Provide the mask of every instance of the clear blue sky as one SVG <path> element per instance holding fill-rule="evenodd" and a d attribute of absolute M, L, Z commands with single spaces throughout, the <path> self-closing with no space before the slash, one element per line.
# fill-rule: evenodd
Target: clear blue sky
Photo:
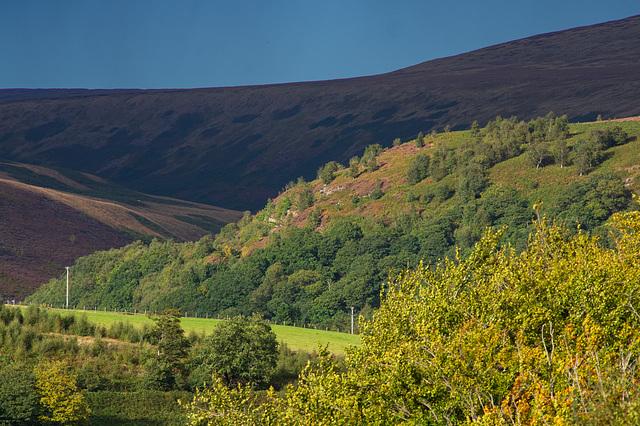
<path fill-rule="evenodd" d="M 537 34 L 593 24 L 640 14 L 640 0 L 539 0 L 535 1 L 501 0 L 315 0 L 50 0 L 3 0 L 0 4 L 0 88 L 189 88 L 263 84 L 344 78 L 385 73 L 419 63 Z"/>

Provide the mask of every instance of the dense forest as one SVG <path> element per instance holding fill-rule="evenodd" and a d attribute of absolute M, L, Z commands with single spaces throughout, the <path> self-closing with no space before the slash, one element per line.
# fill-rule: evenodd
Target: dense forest
<path fill-rule="evenodd" d="M 433 265 L 445 257 L 466 259 L 486 228 L 507 226 L 500 244 L 524 250 L 532 230 L 533 204 L 542 200 L 540 212 L 566 226 L 571 233 L 584 232 L 600 236 L 602 245 L 613 244 L 603 225 L 614 213 L 636 208 L 631 201 L 632 189 L 622 178 L 618 164 L 625 160 L 626 146 L 636 145 L 638 129 L 636 123 L 601 123 L 573 125 L 552 113 L 529 122 L 498 118 L 482 128 L 475 122 L 470 131 L 423 135 L 403 144 L 397 139 L 387 151 L 377 144 L 369 146 L 360 158 L 354 157 L 347 168 L 332 161 L 318 171 L 318 180 L 291 182 L 275 200 L 269 200 L 264 209 L 254 215 L 248 212 L 238 223 L 225 226 L 217 236 L 208 236 L 192 244 L 155 240 L 149 244 L 138 243 L 78 259 L 71 269 L 70 305 L 79 307 L 160 312 L 167 308 L 177 308 L 189 316 L 228 316 L 257 314 L 278 322 L 313 324 L 339 331 L 348 328 L 351 305 L 368 318 L 380 302 L 380 291 L 388 275 L 422 263 Z M 65 302 L 65 276 L 46 284 L 27 301 L 61 307 Z M 515 179 L 523 172 L 537 174 L 524 183 Z M 366 192 L 344 190 L 350 185 L 367 187 Z"/>

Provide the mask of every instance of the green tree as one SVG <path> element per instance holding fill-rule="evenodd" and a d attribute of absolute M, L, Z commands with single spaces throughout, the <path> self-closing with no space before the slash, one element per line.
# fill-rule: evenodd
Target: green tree
<path fill-rule="evenodd" d="M 416 143 L 416 147 L 420 148 L 424 147 L 425 143 L 424 142 L 424 136 L 423 132 L 420 132 L 417 137 L 415 143 Z"/>
<path fill-rule="evenodd" d="M 534 165 L 537 169 L 544 164 L 549 157 L 550 153 L 550 148 L 548 142 L 544 140 L 535 140 L 528 144 L 526 151 L 527 155 L 532 165 Z"/>
<path fill-rule="evenodd" d="M 481 132 L 480 127 L 477 120 L 474 120 L 474 121 L 471 126 L 470 131 L 471 136 L 475 139 L 479 139 L 481 135 Z"/>
<path fill-rule="evenodd" d="M 278 203 L 275 208 L 274 217 L 277 220 L 285 216 L 292 205 L 292 201 L 289 197 L 285 195 Z"/>
<path fill-rule="evenodd" d="M 479 165 L 475 164 L 471 164 L 460 171 L 460 175 L 458 179 L 458 184 L 457 195 L 460 199 L 461 203 L 465 203 L 472 199 L 479 197 L 488 184 L 485 173 Z"/>
<path fill-rule="evenodd" d="M 376 200 L 381 198 L 384 194 L 382 190 L 382 184 L 380 180 L 381 179 L 376 179 L 376 185 L 374 189 L 370 192 L 369 197 L 372 200 Z"/>
<path fill-rule="evenodd" d="M 196 389 L 196 393 L 191 401 L 178 400 L 179 404 L 184 408 L 191 425 L 232 426 L 260 426 L 266 424 L 277 424 L 277 418 L 271 416 L 263 411 L 249 385 L 238 385 L 230 389 L 220 377 L 213 376 L 213 380 L 209 380 L 207 387 Z"/>
<path fill-rule="evenodd" d="M 407 174 L 407 182 L 410 186 L 420 182 L 426 178 L 429 174 L 429 169 L 431 158 L 427 153 L 420 153 L 416 157 L 409 167 Z"/>
<path fill-rule="evenodd" d="M 550 149 L 554 159 L 555 163 L 560 165 L 561 168 L 568 164 L 569 158 L 569 149 L 566 142 L 566 139 L 560 138 L 553 141 Z"/>
<path fill-rule="evenodd" d="M 165 309 L 162 315 L 148 317 L 155 323 L 155 327 L 149 332 L 147 336 L 151 341 L 157 345 L 157 351 L 158 357 L 162 357 L 172 363 L 177 363 L 181 359 L 187 356 L 190 344 L 184 335 L 184 331 L 181 326 L 180 319 L 182 316 L 179 309 Z"/>
<path fill-rule="evenodd" d="M 576 166 L 576 172 L 580 175 L 586 174 L 594 167 L 600 163 L 604 157 L 603 148 L 604 148 L 603 143 L 600 137 L 591 135 L 593 136 L 586 139 L 580 139 L 577 143 L 575 148 L 574 159 L 573 161 Z"/>
<path fill-rule="evenodd" d="M 250 383 L 259 387 L 266 386 L 276 366 L 278 354 L 278 344 L 275 334 L 268 323 L 259 316 L 255 315 L 251 317 L 239 316 L 218 323 L 214 332 L 205 339 L 204 347 L 197 353 L 192 361 L 192 365 L 202 371 L 208 372 L 210 378 L 212 373 L 216 373 L 224 380 L 227 385 L 244 384 Z"/>
<path fill-rule="evenodd" d="M 340 165 L 335 161 L 331 161 L 326 164 L 318 170 L 318 178 L 322 180 L 325 185 L 327 185 L 332 182 L 335 178 L 335 173 L 340 169 Z"/>
<path fill-rule="evenodd" d="M 26 366 L 14 363 L 6 363 L 0 370 L 0 376 L 2 379 L 0 382 L 0 423 L 5 424 L 35 424 L 37 420 L 40 407 L 40 401 L 36 389 L 36 381 L 34 373 L 32 369 Z"/>
<path fill-rule="evenodd" d="M 356 178 L 359 174 L 359 169 L 360 159 L 356 156 L 355 156 L 350 159 L 349 166 L 349 176 L 352 178 Z"/>
<path fill-rule="evenodd" d="M 310 184 L 304 184 L 303 188 L 298 197 L 298 211 L 302 211 L 312 206 L 315 200 L 314 194 Z"/>
<path fill-rule="evenodd" d="M 282 399 L 269 392 L 258 411 L 242 388 L 216 392 L 199 401 L 206 407 L 198 421 L 213 421 L 245 412 L 247 424 L 284 425 L 309 424 L 382 424 L 387 425 L 456 424 L 479 425 L 518 424 L 636 424 L 640 414 L 639 355 L 637 350 L 640 339 L 639 291 L 640 267 L 640 211 L 614 215 L 612 231 L 615 238 L 615 250 L 600 246 L 597 239 L 582 235 L 570 236 L 564 228 L 539 217 L 534 223 L 536 230 L 522 254 L 499 246 L 502 231 L 486 233 L 466 259 L 446 260 L 431 268 L 422 264 L 391 279 L 383 291 L 384 299 L 371 321 L 361 320 L 362 346 L 349 350 L 342 366 L 321 346 L 319 360 L 302 371 L 297 387 L 290 386 Z"/>

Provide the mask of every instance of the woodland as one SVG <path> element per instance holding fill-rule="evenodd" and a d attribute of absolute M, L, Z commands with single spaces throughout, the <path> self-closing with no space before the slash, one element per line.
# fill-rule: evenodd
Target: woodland
<path fill-rule="evenodd" d="M 50 423 L 139 424 L 569 424 L 638 423 L 638 291 L 640 212 L 633 198 L 640 128 L 635 122 L 576 124 L 551 113 L 528 122 L 498 117 L 482 128 L 476 122 L 469 131 L 422 134 L 410 141 L 395 140 L 391 149 L 372 144 L 346 167 L 332 161 L 321 167 L 314 182 L 291 182 L 257 214 L 247 212 L 239 222 L 226 225 L 219 234 L 184 243 L 156 239 L 82 257 L 71 268 L 70 306 L 99 310 L 149 311 L 154 326 L 137 329 L 124 322 L 103 328 L 78 315 L 56 313 L 46 307 L 62 307 L 65 302 L 65 277 L 52 280 L 27 299 L 28 309 L 0 307 L 0 352 L 3 377 L 13 378 L 0 384 L 0 419 L 10 424 Z M 360 316 L 355 328 L 363 341 L 341 358 L 322 345 L 313 353 L 292 350 L 277 342 L 266 320 L 346 331 L 352 306 Z M 210 335 L 182 332 L 180 316 L 229 317 Z"/>
<path fill-rule="evenodd" d="M 385 150 L 378 144 L 369 146 L 360 158 L 352 158 L 348 169 L 332 161 L 318 170 L 318 180 L 291 182 L 276 200 L 271 200 L 255 216 L 249 212 L 237 223 L 227 224 L 217 236 L 207 236 L 196 242 L 178 243 L 171 240 L 142 242 L 80 258 L 71 269 L 72 283 L 69 304 L 99 310 L 156 311 L 173 307 L 190 316 L 222 317 L 257 314 L 279 323 L 311 324 L 338 331 L 349 327 L 351 305 L 367 318 L 380 303 L 380 292 L 391 271 L 398 272 L 421 263 L 434 264 L 440 259 L 455 257 L 458 250 L 464 259 L 488 227 L 508 226 L 501 242 L 522 251 L 532 230 L 533 203 L 543 201 L 540 211 L 575 232 L 579 230 L 600 236 L 603 244 L 613 244 L 602 226 L 613 213 L 635 208 L 631 191 L 611 167 L 599 167 L 606 160 L 617 162 L 615 152 L 633 140 L 619 123 L 594 124 L 572 134 L 566 118 L 551 114 L 529 122 L 498 118 L 481 129 L 475 122 L 470 131 L 423 135 L 403 145 L 416 146 L 411 155 L 398 154 L 384 160 L 387 171 L 378 167 Z M 532 179 L 524 189 L 520 182 L 496 180 L 500 166 L 535 171 L 553 170 L 552 180 L 564 180 L 566 185 Z M 65 275 L 42 287 L 26 301 L 60 307 L 65 304 Z M 357 182 L 369 182 L 370 189 L 360 197 L 356 191 L 336 190 Z M 637 127 L 627 126 L 634 133 Z"/>

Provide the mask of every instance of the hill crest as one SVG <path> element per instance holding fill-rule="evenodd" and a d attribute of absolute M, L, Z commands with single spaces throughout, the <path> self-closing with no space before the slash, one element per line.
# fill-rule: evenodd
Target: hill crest
<path fill-rule="evenodd" d="M 206 89 L 99 92 L 71 91 L 56 98 L 26 99 L 36 93 L 4 95 L 14 101 L 0 102 L 0 157 L 19 162 L 79 170 L 132 187 L 140 191 L 242 210 L 258 210 L 267 197 L 273 197 L 294 175 L 312 179 L 318 167 L 331 160 L 345 162 L 374 142 L 390 147 L 392 139 L 411 140 L 421 131 L 468 128 L 475 119 L 484 124 L 497 116 L 517 116 L 526 120 L 546 114 L 550 110 L 566 113 L 573 122 L 590 121 L 601 115 L 605 118 L 638 115 L 640 48 L 640 15 L 623 20 L 531 37 L 429 62 L 382 75 L 330 81 Z"/>

